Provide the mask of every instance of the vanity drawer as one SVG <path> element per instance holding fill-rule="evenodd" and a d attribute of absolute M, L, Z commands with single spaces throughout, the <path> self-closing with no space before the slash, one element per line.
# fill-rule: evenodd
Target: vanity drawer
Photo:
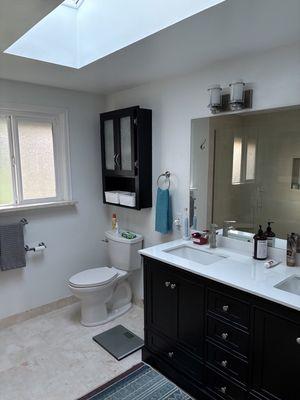
<path fill-rule="evenodd" d="M 224 322 L 222 322 L 212 317 L 207 317 L 207 336 L 216 342 L 227 348 L 236 352 L 246 357 L 248 356 L 249 337 L 248 333 L 242 331 Z"/>
<path fill-rule="evenodd" d="M 202 363 L 197 359 L 191 355 L 156 334 L 148 333 L 147 336 L 147 345 L 151 351 L 152 351 L 179 370 L 184 373 L 190 376 L 190 375 L 196 380 L 202 382 L 204 373 L 204 367 Z"/>
<path fill-rule="evenodd" d="M 234 379 L 243 383 L 246 384 L 248 377 L 248 363 L 235 356 L 229 352 L 207 341 L 206 348 L 206 355 L 207 363 L 211 366 L 216 368 L 222 372 L 227 374 Z"/>
<path fill-rule="evenodd" d="M 218 396 L 217 399 L 232 400 L 247 400 L 247 391 L 237 385 L 233 383 L 222 375 L 214 371 L 207 367 L 206 386 L 207 390 Z"/>
<path fill-rule="evenodd" d="M 225 319 L 230 322 L 237 324 L 244 328 L 248 329 L 250 324 L 250 308 L 248 304 L 242 301 L 236 299 L 232 297 L 216 291 L 214 290 L 208 289 L 207 299 L 207 303 L 208 311 L 217 315 Z"/>

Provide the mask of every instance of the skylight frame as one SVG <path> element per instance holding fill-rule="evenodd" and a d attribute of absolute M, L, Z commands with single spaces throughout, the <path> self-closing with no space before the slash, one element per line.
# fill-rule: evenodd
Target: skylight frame
<path fill-rule="evenodd" d="M 152 2 L 145 0 L 145 7 L 140 7 L 141 0 L 116 0 L 105 2 L 98 0 L 65 0 L 51 12 L 42 19 L 8 48 L 3 52 L 8 54 L 76 69 L 80 69 L 90 64 L 171 26 L 183 20 L 226 1 L 222 0 L 188 0 L 184 2 L 180 0 L 152 0 Z"/>
<path fill-rule="evenodd" d="M 61 4 L 67 7 L 69 7 L 75 9 L 79 9 L 79 7 L 83 4 L 84 0 L 66 0 Z"/>

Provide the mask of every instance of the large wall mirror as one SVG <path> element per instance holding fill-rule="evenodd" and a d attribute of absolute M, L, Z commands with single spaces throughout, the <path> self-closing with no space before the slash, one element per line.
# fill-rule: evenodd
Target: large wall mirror
<path fill-rule="evenodd" d="M 256 232 L 260 223 L 265 229 L 268 221 L 274 222 L 273 228 L 277 238 L 285 239 L 288 232 L 300 232 L 300 108 L 295 107 L 278 110 L 272 110 L 261 112 L 241 113 L 232 115 L 192 120 L 191 145 L 190 211 L 191 224 L 199 229 L 207 227 L 212 221 L 222 228 L 224 221 L 229 220 L 236 221 L 235 230 L 252 233 Z"/>

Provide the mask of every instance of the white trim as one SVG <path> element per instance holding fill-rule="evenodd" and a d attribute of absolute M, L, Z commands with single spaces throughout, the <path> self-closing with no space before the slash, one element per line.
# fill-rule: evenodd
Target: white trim
<path fill-rule="evenodd" d="M 14 193 L 14 200 L 17 205 L 30 205 L 43 203 L 48 204 L 63 202 L 70 202 L 72 198 L 71 173 L 69 128 L 68 121 L 68 111 L 63 108 L 22 105 L 0 105 L 0 116 L 7 117 L 9 126 L 11 160 L 12 164 L 12 174 Z M 17 122 L 23 119 L 49 121 L 52 125 L 54 158 L 55 170 L 56 192 L 56 197 L 52 198 L 36 199 L 24 200 L 23 198 L 20 156 Z"/>
<path fill-rule="evenodd" d="M 37 113 L 49 115 L 50 114 L 55 114 L 66 113 L 69 111 L 65 108 L 59 107 L 50 107 L 52 106 L 47 107 L 39 105 L 18 104 L 14 103 L 0 103 L 0 114 L 1 116 L 1 111 L 12 114 L 17 113 L 19 114 L 24 113 L 33 113 L 37 114 Z"/>
<path fill-rule="evenodd" d="M 75 201 L 55 201 L 51 202 L 39 203 L 26 204 L 14 205 L 10 205 L 0 206 L 0 214 L 27 210 L 31 210 L 49 208 L 67 206 L 74 206 L 79 202 Z"/>

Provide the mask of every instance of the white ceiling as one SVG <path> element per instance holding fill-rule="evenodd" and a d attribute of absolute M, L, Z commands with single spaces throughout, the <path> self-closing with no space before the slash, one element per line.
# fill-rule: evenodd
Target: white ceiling
<path fill-rule="evenodd" d="M 145 82 L 190 72 L 217 61 L 252 53 L 300 41 L 300 0 L 228 0 L 223 3 L 191 17 L 78 70 L 0 53 L 0 78 L 10 79 L 99 93 L 106 93 L 137 85 Z M 0 49 L 4 50 L 40 19 L 57 6 L 59 0 L 9 0 L 0 0 Z"/>
<path fill-rule="evenodd" d="M 5 53 L 79 69 L 91 63 L 134 43 L 163 29 L 226 0 L 163 0 L 126 0 L 111 0 L 107 1 L 87 0 L 79 2 L 80 7 L 74 8 L 75 0 L 73 0 L 71 8 L 69 3 L 64 2 L 44 18 L 7 49 Z"/>

